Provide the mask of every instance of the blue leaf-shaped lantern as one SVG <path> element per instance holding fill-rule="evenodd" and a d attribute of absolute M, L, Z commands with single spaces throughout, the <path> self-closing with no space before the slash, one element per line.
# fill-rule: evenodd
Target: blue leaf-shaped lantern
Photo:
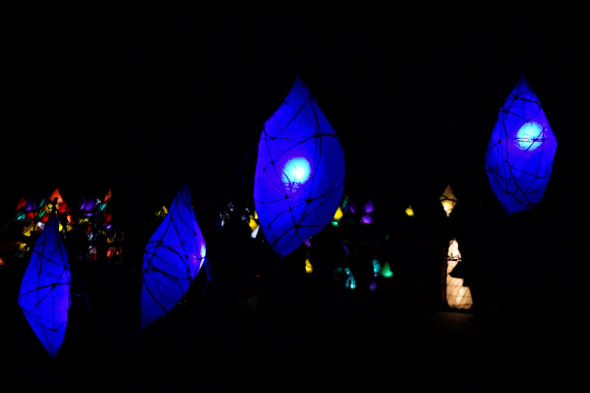
<path fill-rule="evenodd" d="M 58 219 L 56 215 L 52 214 L 36 242 L 28 265 L 22 280 L 18 298 L 18 302 L 29 324 L 52 358 L 56 356 L 64 340 L 71 300 L 70 294 L 71 280 L 67 253 L 60 236 Z"/>
<path fill-rule="evenodd" d="M 146 247 L 144 255 L 142 286 L 140 301 L 141 305 L 141 330 L 174 308 L 186 293 L 191 283 L 205 262 L 206 252 L 206 245 L 192 208 L 189 184 L 184 184 L 175 198 L 166 216 L 151 238 Z"/>
<path fill-rule="evenodd" d="M 342 148 L 335 132 L 316 102 L 307 86 L 297 77 L 289 93 L 281 106 L 265 123 L 259 142 L 254 188 L 254 201 L 262 232 L 277 254 L 282 257 L 286 256 L 306 240 L 330 223 L 339 205 L 343 192 L 344 170 L 344 157 Z"/>
<path fill-rule="evenodd" d="M 551 174 L 553 160 L 556 152 L 557 142 L 538 99 L 523 75 L 512 91 L 501 109 L 487 148 L 485 167 L 491 187 L 496 196 L 509 216 L 517 212 L 536 206 L 541 201 Z"/>

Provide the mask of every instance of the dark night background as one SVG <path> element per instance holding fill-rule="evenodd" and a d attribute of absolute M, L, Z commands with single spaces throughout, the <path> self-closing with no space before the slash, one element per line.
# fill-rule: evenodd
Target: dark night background
<path fill-rule="evenodd" d="M 553 286 L 551 268 L 561 276 L 559 297 L 548 300 L 552 312 L 566 306 L 557 323 L 541 311 L 547 299 L 533 298 L 536 328 L 544 326 L 534 340 L 523 332 L 534 324 L 522 322 L 520 333 L 529 340 L 510 367 L 531 361 L 550 340 L 563 361 L 574 347 L 585 362 L 588 353 L 580 350 L 581 327 L 568 337 L 568 326 L 578 324 L 586 312 L 587 290 L 578 288 L 584 283 L 587 233 L 588 172 L 590 59 L 589 9 L 581 3 L 571 7 L 530 2 L 417 2 L 405 5 L 365 2 L 330 4 L 322 2 L 190 2 L 170 4 L 155 1 L 132 5 L 104 2 L 99 5 L 38 7 L 28 4 L 3 12 L 0 42 L 1 173 L 0 213 L 5 222 L 11 215 L 20 196 L 42 198 L 58 187 L 65 200 L 76 204 L 82 195 L 101 195 L 111 188 L 118 217 L 132 229 L 132 220 L 149 215 L 154 206 L 170 203 L 182 181 L 190 181 L 197 220 L 210 223 L 230 199 L 245 201 L 251 196 L 258 139 L 264 122 L 281 104 L 298 73 L 307 84 L 341 140 L 346 160 L 345 193 L 358 202 L 370 198 L 392 218 L 410 204 L 428 211 L 449 182 L 463 206 L 475 206 L 481 200 L 491 216 L 502 216 L 483 169 L 486 147 L 499 110 L 520 76 L 524 73 L 538 97 L 558 141 L 553 173 L 541 206 L 512 220 L 522 227 L 535 227 L 549 243 L 559 233 L 559 246 L 578 256 L 566 267 L 546 262 L 543 285 Z M 432 363 L 424 372 L 380 365 L 393 379 L 397 373 L 428 379 L 445 373 L 433 365 L 441 355 L 426 355 L 431 336 L 419 346 L 421 352 L 408 355 L 410 364 Z M 522 391 L 543 386 L 534 364 L 519 387 Z M 461 386 L 466 391 L 494 385 L 491 379 Z M 551 384 L 567 385 L 570 378 L 555 371 Z M 326 379 L 356 371 L 349 363 L 343 371 L 321 374 Z M 455 338 L 481 359 L 485 358 L 461 336 Z M 554 363 L 541 362 L 544 375 Z M 555 360 L 559 372 L 571 368 Z M 357 331 L 362 328 L 350 323 L 345 329 Z M 139 242 L 146 234 L 129 234 Z M 453 350 L 435 342 L 437 350 Z M 493 365 L 494 372 L 504 372 L 501 366 Z M 577 374 L 572 380 L 588 382 Z M 399 357 L 396 366 L 407 364 Z M 211 380 L 206 387 L 216 390 Z M 254 376 L 248 382 L 257 387 Z M 280 376 L 291 375 L 281 369 Z"/>

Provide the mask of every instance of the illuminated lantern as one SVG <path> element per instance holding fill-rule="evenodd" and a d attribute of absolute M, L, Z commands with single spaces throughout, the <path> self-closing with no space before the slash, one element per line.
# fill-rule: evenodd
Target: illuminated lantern
<path fill-rule="evenodd" d="M 141 304 L 141 330 L 172 309 L 183 297 L 205 261 L 206 253 L 206 246 L 191 205 L 190 187 L 186 183 L 179 191 L 162 222 L 152 236 L 145 249 L 143 265 L 142 287 L 140 300 Z"/>
<path fill-rule="evenodd" d="M 53 214 L 46 224 L 35 244 L 32 255 L 22 280 L 18 298 L 18 302 L 29 324 L 52 358 L 56 356 L 64 340 L 71 300 L 70 293 L 71 279 L 67 253 L 59 233 L 58 218 Z"/>
<path fill-rule="evenodd" d="M 67 206 L 62 197 L 60 193 L 58 188 L 56 188 L 49 198 L 49 202 L 53 203 L 57 197 L 57 209 L 59 213 L 64 213 L 66 209 Z"/>
<path fill-rule="evenodd" d="M 37 216 L 39 207 L 38 206 L 34 201 L 33 199 L 29 199 L 24 207 L 25 215 L 25 219 L 28 220 L 32 220 Z"/>
<path fill-rule="evenodd" d="M 259 231 L 260 227 L 258 220 L 258 215 L 256 211 L 254 211 L 254 214 L 249 215 L 248 222 L 248 224 L 251 230 L 251 237 L 255 239 Z"/>
<path fill-rule="evenodd" d="M 102 214 L 103 219 L 104 223 L 110 223 L 112 219 L 112 213 L 108 212 L 106 212 Z"/>
<path fill-rule="evenodd" d="M 349 212 L 352 214 L 356 214 L 356 207 L 354 203 L 352 202 L 348 196 L 345 196 L 343 199 L 342 206 L 341 208 L 344 214 L 345 213 Z"/>
<path fill-rule="evenodd" d="M 21 197 L 17 203 L 16 208 L 16 210 L 17 212 L 26 207 L 27 203 L 26 197 L 22 196 Z"/>
<path fill-rule="evenodd" d="M 259 226 L 258 221 L 258 216 L 255 210 L 254 213 L 254 214 L 249 216 L 249 226 L 252 231 L 256 230 Z"/>
<path fill-rule="evenodd" d="M 381 264 L 379 262 L 375 257 L 372 261 L 373 273 L 373 275 L 376 277 L 378 275 L 382 268 Z"/>
<path fill-rule="evenodd" d="M 309 258 L 308 257 L 305 261 L 305 270 L 307 274 L 311 274 L 313 271 L 313 267 L 311 263 Z"/>
<path fill-rule="evenodd" d="M 334 226 L 338 226 L 339 222 L 342 218 L 344 214 L 339 205 L 332 219 L 331 224 Z"/>
<path fill-rule="evenodd" d="M 154 215 L 159 218 L 163 218 L 162 219 L 168 214 L 168 209 L 164 204 L 160 209 L 156 211 Z"/>
<path fill-rule="evenodd" d="M 307 86 L 297 77 L 289 93 L 281 106 L 265 123 L 259 142 L 254 188 L 254 201 L 262 232 L 269 243 L 279 256 L 284 257 L 332 221 L 342 196 L 344 177 L 344 160 L 343 151 L 336 134 L 316 102 Z"/>
<path fill-rule="evenodd" d="M 392 270 L 391 269 L 389 262 L 385 262 L 382 269 L 380 271 L 380 275 L 385 278 L 389 278 L 393 277 L 394 274 Z"/>
<path fill-rule="evenodd" d="M 464 279 L 451 276 L 451 273 L 457 264 L 461 262 L 461 256 L 456 239 L 454 239 L 450 242 L 447 254 L 447 265 L 446 288 L 446 297 L 448 305 L 453 308 L 462 309 L 470 309 L 473 305 L 471 293 L 469 287 L 463 285 Z"/>
<path fill-rule="evenodd" d="M 86 199 L 88 198 L 83 197 L 80 202 L 78 207 L 83 216 L 89 217 L 93 215 L 97 207 L 96 199 L 92 198 Z"/>
<path fill-rule="evenodd" d="M 457 200 L 450 185 L 449 186 L 448 184 L 443 193 L 439 198 L 447 217 L 449 217 L 453 210 L 457 202 Z"/>
<path fill-rule="evenodd" d="M 515 213 L 535 206 L 540 203 L 551 174 L 553 161 L 557 146 L 557 142 L 541 107 L 540 102 L 523 76 L 512 91 L 500 111 L 487 148 L 485 167 L 492 190 L 509 216 Z"/>
<path fill-rule="evenodd" d="M 352 290 L 356 289 L 356 281 L 352 272 L 349 268 L 344 268 L 345 278 L 345 288 Z"/>
<path fill-rule="evenodd" d="M 410 217 L 413 217 L 414 216 L 414 212 L 412 207 L 410 206 L 408 206 L 405 210 L 405 214 Z"/>
<path fill-rule="evenodd" d="M 362 215 L 359 221 L 363 224 L 369 224 L 373 223 L 372 213 L 374 213 L 375 209 L 372 201 L 369 199 L 362 209 Z"/>

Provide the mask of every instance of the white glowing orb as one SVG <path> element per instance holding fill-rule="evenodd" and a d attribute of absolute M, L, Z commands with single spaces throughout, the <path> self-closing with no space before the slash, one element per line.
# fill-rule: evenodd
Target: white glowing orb
<path fill-rule="evenodd" d="M 281 179 L 286 189 L 292 192 L 297 190 L 310 179 L 311 169 L 309 162 L 304 157 L 295 157 L 286 162 L 282 170 L 282 175 Z"/>
<path fill-rule="evenodd" d="M 523 150 L 534 150 L 540 146 L 543 141 L 543 127 L 539 124 L 535 122 L 527 122 L 519 129 L 516 136 L 516 140 L 519 148 Z"/>

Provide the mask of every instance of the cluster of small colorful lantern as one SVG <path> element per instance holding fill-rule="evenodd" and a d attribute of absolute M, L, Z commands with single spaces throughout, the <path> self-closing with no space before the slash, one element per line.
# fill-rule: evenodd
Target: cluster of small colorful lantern
<path fill-rule="evenodd" d="M 88 240 L 84 250 L 76 250 L 78 258 L 91 261 L 104 260 L 120 262 L 122 251 L 122 232 L 112 225 L 112 214 L 110 206 L 111 194 L 110 189 L 104 198 L 90 198 L 82 197 L 76 210 L 65 202 L 58 188 L 47 198 L 42 198 L 40 202 L 36 203 L 33 198 L 28 199 L 21 197 L 16 206 L 16 220 L 22 227 L 23 240 L 17 242 L 18 248 L 16 256 L 23 257 L 31 250 L 32 245 L 28 239 L 32 238 L 34 233 L 40 233 L 54 210 L 59 217 L 58 228 L 66 240 L 74 230 L 82 231 Z M 101 240 L 107 245 L 105 251 L 99 251 Z"/>

